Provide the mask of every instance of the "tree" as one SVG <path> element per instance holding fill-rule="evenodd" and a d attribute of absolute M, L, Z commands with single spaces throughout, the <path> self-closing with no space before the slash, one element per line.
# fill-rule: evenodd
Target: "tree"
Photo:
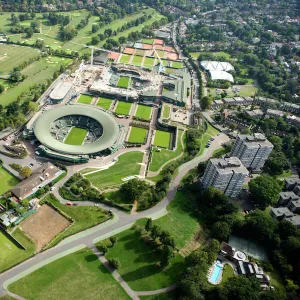
<path fill-rule="evenodd" d="M 121 264 L 118 258 L 113 258 L 108 260 L 109 264 L 112 268 L 117 270 L 118 269 L 121 267 Z"/>
<path fill-rule="evenodd" d="M 278 175 L 282 174 L 284 170 L 288 170 L 290 166 L 290 164 L 284 153 L 281 151 L 272 151 L 271 155 L 268 158 L 265 163 L 265 170 L 271 175 Z"/>
<path fill-rule="evenodd" d="M 108 248 L 104 245 L 102 245 L 99 247 L 99 251 L 103 253 L 104 256 L 108 251 Z"/>
<path fill-rule="evenodd" d="M 161 230 L 159 226 L 155 225 L 153 225 L 151 229 L 150 235 L 154 241 L 155 240 L 156 240 L 157 237 L 161 235 L 160 234 Z"/>
<path fill-rule="evenodd" d="M 283 144 L 282 139 L 278 136 L 271 136 L 269 139 L 269 141 L 273 144 L 275 152 L 276 151 L 281 151 L 282 149 Z"/>
<path fill-rule="evenodd" d="M 173 248 L 169 246 L 164 246 L 163 253 L 162 252 L 161 266 L 163 267 L 165 267 L 169 266 L 171 261 L 175 256 Z"/>
<path fill-rule="evenodd" d="M 92 36 L 91 44 L 93 45 L 97 45 L 100 41 L 100 40 L 98 36 L 94 36 L 93 38 Z"/>
<path fill-rule="evenodd" d="M 1 83 L 0 86 L 0 94 L 4 92 L 5 88 Z M 0 111 L 1 111 L 1 110 L 0 109 Z"/>
<path fill-rule="evenodd" d="M 259 176 L 249 182 L 249 190 L 252 196 L 254 201 L 263 208 L 268 206 L 269 205 L 274 204 L 278 201 L 279 197 L 279 193 L 280 193 L 282 189 L 280 185 L 277 180 L 269 176 Z"/>
<path fill-rule="evenodd" d="M 228 238 L 231 232 L 231 229 L 229 224 L 225 222 L 216 222 L 213 226 L 211 230 L 211 233 L 213 237 L 220 241 L 226 241 Z"/>
<path fill-rule="evenodd" d="M 29 168 L 31 167 L 25 166 L 19 171 L 21 172 L 19 172 L 22 177 L 25 178 L 29 177 L 32 173 L 32 170 Z"/>
<path fill-rule="evenodd" d="M 212 99 L 210 97 L 206 96 L 202 97 L 200 101 L 201 107 L 204 110 L 209 109 L 212 103 Z"/>
<path fill-rule="evenodd" d="M 152 222 L 153 223 L 151 218 L 148 218 L 147 222 L 145 226 L 145 229 L 147 233 L 151 230 L 152 226 Z"/>
<path fill-rule="evenodd" d="M 117 238 L 115 236 L 111 236 L 110 239 L 110 241 L 112 245 L 113 248 L 116 242 L 117 242 Z"/>
<path fill-rule="evenodd" d="M 24 78 L 23 74 L 20 71 L 16 70 L 14 71 L 10 74 L 10 80 L 17 82 L 19 82 L 23 80 Z"/>
<path fill-rule="evenodd" d="M 124 198 L 130 201 L 138 200 L 139 196 L 141 195 L 141 191 L 145 191 L 148 187 L 148 185 L 144 182 L 137 179 L 133 179 L 126 182 L 126 183 L 121 186 L 120 191 Z"/>

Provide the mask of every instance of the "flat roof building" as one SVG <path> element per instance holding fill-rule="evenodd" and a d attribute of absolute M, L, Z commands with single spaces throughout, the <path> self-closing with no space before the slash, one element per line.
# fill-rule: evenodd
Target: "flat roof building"
<path fill-rule="evenodd" d="M 220 190 L 229 197 L 233 198 L 237 198 L 244 182 L 245 178 L 248 174 L 248 172 L 241 162 L 237 157 L 229 157 L 231 158 L 218 159 L 214 158 L 210 160 L 206 168 L 203 178 L 202 182 L 204 187 L 207 188 L 210 186 L 212 186 Z"/>
<path fill-rule="evenodd" d="M 265 162 L 272 151 L 273 147 L 272 143 L 269 142 L 264 135 L 259 133 L 256 133 L 252 135 L 239 135 L 237 138 L 232 150 L 231 155 L 232 156 L 238 157 L 246 168 L 250 168 L 253 171 L 260 171 L 263 167 Z"/>
<path fill-rule="evenodd" d="M 294 216 L 294 214 L 286 207 L 279 207 L 277 208 L 273 208 L 270 210 L 270 214 L 274 219 L 281 220 L 284 218 L 289 218 Z"/>
<path fill-rule="evenodd" d="M 290 218 L 286 218 L 286 220 L 290 222 L 295 226 L 298 228 L 300 228 L 300 215 L 296 215 Z"/>

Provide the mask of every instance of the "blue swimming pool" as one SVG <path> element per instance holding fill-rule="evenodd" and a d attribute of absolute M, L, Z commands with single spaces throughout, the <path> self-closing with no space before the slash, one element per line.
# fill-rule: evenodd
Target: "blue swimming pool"
<path fill-rule="evenodd" d="M 221 265 L 215 264 L 214 268 L 210 277 L 209 280 L 211 283 L 216 284 L 218 283 L 220 275 L 221 275 L 221 271 L 223 267 Z"/>

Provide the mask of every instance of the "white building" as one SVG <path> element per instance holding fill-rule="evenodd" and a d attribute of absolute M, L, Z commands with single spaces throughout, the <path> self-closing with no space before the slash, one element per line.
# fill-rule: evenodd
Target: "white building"
<path fill-rule="evenodd" d="M 253 171 L 260 171 L 263 167 L 265 162 L 272 151 L 273 147 L 272 143 L 269 142 L 264 135 L 259 133 L 256 133 L 252 135 L 239 135 L 237 138 L 232 150 L 231 155 L 232 156 L 238 157 L 246 168 L 250 168 Z"/>
<path fill-rule="evenodd" d="M 229 157 L 231 158 L 218 159 L 212 158 L 209 162 L 206 168 L 202 181 L 204 187 L 207 188 L 210 186 L 212 186 L 222 191 L 226 195 L 232 198 L 237 198 L 238 195 L 244 183 L 245 178 L 248 174 L 248 172 L 241 162 L 237 157 Z"/>

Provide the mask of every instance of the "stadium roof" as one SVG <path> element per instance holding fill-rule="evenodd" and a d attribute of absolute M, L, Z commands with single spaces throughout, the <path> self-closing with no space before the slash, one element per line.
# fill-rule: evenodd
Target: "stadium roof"
<path fill-rule="evenodd" d="M 211 79 L 212 80 L 225 80 L 229 81 L 233 83 L 234 82 L 234 78 L 233 77 L 230 73 L 224 71 L 220 71 L 212 70 L 210 71 Z"/>
<path fill-rule="evenodd" d="M 200 64 L 203 69 L 207 71 L 213 71 L 211 70 L 218 71 L 234 71 L 234 67 L 228 62 L 210 61 L 201 61 Z"/>
<path fill-rule="evenodd" d="M 118 124 L 111 115 L 99 109 L 82 105 L 70 105 L 66 106 L 62 106 L 49 110 L 41 115 L 37 120 L 34 126 L 34 133 L 36 137 L 42 144 L 55 151 L 68 154 L 78 155 L 82 155 L 96 153 L 109 148 L 114 144 L 117 139 L 119 132 Z M 103 134 L 98 140 L 90 144 L 76 145 L 69 145 L 59 141 L 52 136 L 50 132 L 50 125 L 56 120 L 62 117 L 70 115 L 80 115 L 92 118 L 101 124 L 103 128 Z"/>
<path fill-rule="evenodd" d="M 67 94 L 71 88 L 72 87 L 72 83 L 68 82 L 65 82 L 61 81 L 50 94 L 50 98 L 54 100 L 60 100 L 64 99 L 64 98 Z"/>

